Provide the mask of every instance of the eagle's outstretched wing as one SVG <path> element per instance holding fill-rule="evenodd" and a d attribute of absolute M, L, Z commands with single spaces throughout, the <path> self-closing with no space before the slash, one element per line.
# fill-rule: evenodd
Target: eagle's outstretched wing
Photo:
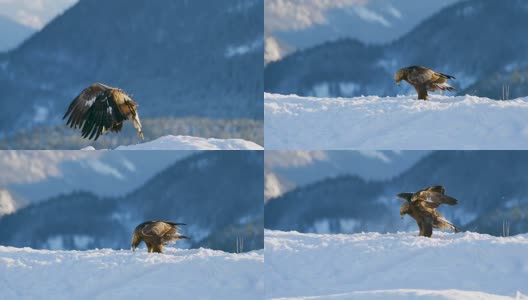
<path fill-rule="evenodd" d="M 445 189 L 444 187 L 439 185 L 434 185 L 436 186 L 430 186 L 422 190 L 427 191 L 437 192 L 441 194 L 445 194 Z"/>
<path fill-rule="evenodd" d="M 411 200 L 414 203 L 418 203 L 422 206 L 428 208 L 432 208 L 432 209 L 436 208 L 442 204 L 455 205 L 459 202 L 455 199 L 438 192 L 424 190 L 415 194 Z"/>
<path fill-rule="evenodd" d="M 65 119 L 69 116 L 67 123 L 67 125 L 73 128 L 80 128 L 84 121 L 84 118 L 89 109 L 95 102 L 97 98 L 110 89 L 110 87 L 104 85 L 99 83 L 95 83 L 82 91 L 72 102 L 68 108 L 67 112 L 64 114 L 63 119 Z"/>

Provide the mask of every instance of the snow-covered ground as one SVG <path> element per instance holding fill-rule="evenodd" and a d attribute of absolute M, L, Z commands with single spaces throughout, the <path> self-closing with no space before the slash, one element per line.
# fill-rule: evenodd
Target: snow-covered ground
<path fill-rule="evenodd" d="M 0 298 L 7 299 L 181 299 L 262 299 L 264 295 L 263 266 L 264 259 L 262 250 L 243 254 L 234 254 L 206 249 L 183 250 L 165 247 L 165 254 L 149 254 L 144 250 L 134 252 L 127 250 L 56 251 L 6 247 L 0 247 Z"/>
<path fill-rule="evenodd" d="M 343 149 L 437 150 L 444 149 L 528 149 L 528 98 L 522 98 L 506 101 L 500 101 L 472 96 L 445 96 L 433 94 L 428 101 L 416 100 L 416 95 L 392 97 L 371 96 L 351 98 L 317 98 L 292 95 L 265 94 L 265 148 L 269 150 L 274 149 L 310 149 L 314 150 Z"/>
<path fill-rule="evenodd" d="M 327 235 L 307 234 L 265 230 L 265 265 L 266 293 L 268 297 L 291 299 L 486 299 L 528 299 L 528 234 L 504 238 L 468 232 L 454 234 L 435 231 L 432 238 L 417 237 L 417 232 L 410 232 L 390 234 L 370 233 L 347 235 Z"/>
<path fill-rule="evenodd" d="M 179 136 L 167 135 L 169 136 L 164 136 L 152 141 L 128 146 L 119 146 L 114 150 L 263 150 L 263 147 L 253 142 L 240 139 L 224 139 L 204 138 L 189 136 Z M 96 150 L 92 147 L 82 148 L 82 150 Z"/>

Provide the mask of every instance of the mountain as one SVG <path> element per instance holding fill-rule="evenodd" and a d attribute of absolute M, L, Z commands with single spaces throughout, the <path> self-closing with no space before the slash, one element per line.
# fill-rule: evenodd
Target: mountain
<path fill-rule="evenodd" d="M 4 189 L 0 189 L 0 218 L 4 215 L 10 214 L 14 212 L 17 208 L 18 204 L 16 199 L 13 199 L 13 197 L 9 191 Z"/>
<path fill-rule="evenodd" d="M 4 16 L 0 15 L 0 36 L 2 37 L 0 40 L 0 52 L 5 52 L 11 50 L 15 48 L 19 45 L 26 39 L 36 31 L 31 28 L 16 22 Z"/>
<path fill-rule="evenodd" d="M 71 100 L 92 82 L 102 82 L 125 89 L 139 103 L 141 115 L 146 118 L 163 117 L 204 117 L 220 119 L 262 119 L 262 97 L 263 17 L 262 13 L 263 1 L 230 0 L 222 1 L 203 0 L 193 1 L 179 1 L 163 0 L 150 3 L 140 0 L 117 0 L 109 2 L 102 0 L 81 0 L 16 49 L 0 59 L 0 88 L 4 91 L 0 99 L 0 132 L 5 135 L 19 129 L 28 128 L 40 124 L 58 124 Z"/>
<path fill-rule="evenodd" d="M 267 171 L 265 183 L 265 187 L 270 193 L 269 197 L 265 196 L 265 200 L 279 196 L 285 192 L 294 188 L 316 182 L 328 177 L 335 177 L 346 174 L 358 176 L 366 180 L 387 180 L 393 178 L 412 166 L 421 158 L 430 152 L 427 151 L 271 151 L 265 153 L 265 167 Z M 271 192 L 276 189 L 280 192 Z"/>
<path fill-rule="evenodd" d="M 265 2 L 266 15 L 272 22 L 266 19 L 265 29 L 273 36 L 298 49 L 305 49 L 325 42 L 342 38 L 352 38 L 357 39 L 364 43 L 373 44 L 388 43 L 400 37 L 408 32 L 415 26 L 442 8 L 459 1 L 460 0 L 446 0 L 430 2 L 426 5 L 422 5 L 422 0 L 378 0 L 356 1 L 348 1 L 349 4 L 344 4 L 328 2 L 315 7 L 320 10 L 325 22 L 314 21 L 313 17 L 309 26 L 294 26 L 295 18 L 285 19 L 288 14 L 284 11 L 289 8 L 285 5 L 288 1 L 270 0 Z M 306 9 L 312 8 L 309 3 L 314 1 L 305 1 Z M 294 7 L 289 9 L 293 11 Z"/>
<path fill-rule="evenodd" d="M 396 41 L 383 45 L 367 45 L 357 40 L 347 39 L 330 42 L 305 50 L 297 52 L 277 62 L 269 64 L 265 69 L 265 91 L 284 94 L 295 93 L 301 95 L 327 97 L 368 95 L 393 96 L 397 94 L 415 92 L 408 84 L 402 84 L 403 88 L 398 88 L 393 81 L 393 73 L 399 68 L 410 65 L 423 65 L 454 76 L 458 79 L 454 83 L 460 94 L 470 93 L 495 99 L 501 99 L 503 85 L 510 85 L 510 99 L 528 94 L 528 88 L 521 84 L 521 80 L 513 81 L 506 76 L 502 77 L 498 76 L 508 70 L 523 78 L 522 72 L 516 72 L 528 65 L 525 53 L 528 43 L 525 38 L 525 29 L 528 24 L 528 7 L 524 1 L 514 0 L 501 3 L 491 0 L 469 0 L 450 5 L 416 26 L 413 30 Z"/>
<path fill-rule="evenodd" d="M 265 204 L 265 227 L 270 229 L 287 230 L 297 230 L 303 232 L 334 233 L 341 232 L 345 233 L 367 231 L 392 232 L 403 230 L 416 229 L 416 223 L 408 217 L 400 221 L 399 210 L 400 201 L 395 198 L 396 193 L 414 191 L 430 185 L 440 184 L 445 186 L 447 194 L 459 200 L 458 205 L 453 207 L 440 207 L 439 211 L 448 219 L 465 229 L 496 235 L 502 234 L 503 221 L 510 221 L 510 235 L 526 232 L 528 220 L 525 207 L 528 203 L 528 179 L 524 174 L 523 166 L 528 162 L 528 152 L 522 151 L 437 151 L 425 157 L 399 176 L 387 181 L 368 181 L 355 176 L 342 176 L 321 181 L 289 192 Z M 516 208 L 517 214 L 503 214 L 504 218 L 493 218 L 485 217 L 496 211 Z M 475 226 L 475 222 L 481 224 L 484 220 L 487 226 Z"/>
<path fill-rule="evenodd" d="M 146 220 L 168 220 L 187 223 L 182 232 L 192 237 L 191 242 L 181 242 L 180 246 L 194 247 L 223 233 L 223 239 L 216 243 L 209 243 L 211 248 L 232 252 L 236 252 L 236 238 L 244 239 L 244 251 L 263 248 L 262 234 L 251 234 L 258 225 L 263 213 L 262 196 L 263 170 L 263 153 L 259 151 L 211 151 L 194 155 L 175 163 L 159 173 L 139 188 L 123 197 L 100 197 L 88 192 L 77 192 L 60 195 L 43 202 L 28 206 L 0 219 L 0 244 L 19 247 L 73 249 L 113 248 L 118 249 L 130 247 L 130 237 L 135 226 Z"/>
<path fill-rule="evenodd" d="M 94 194 L 99 197 L 116 197 L 132 191 L 145 183 L 153 176 L 175 162 L 192 154 L 192 151 L 160 151 L 155 154 L 143 151 L 101 151 L 97 152 L 87 151 L 3 151 L 0 160 L 0 168 L 4 171 L 0 176 L 0 183 L 12 196 L 16 209 L 63 194 L 83 190 Z"/>

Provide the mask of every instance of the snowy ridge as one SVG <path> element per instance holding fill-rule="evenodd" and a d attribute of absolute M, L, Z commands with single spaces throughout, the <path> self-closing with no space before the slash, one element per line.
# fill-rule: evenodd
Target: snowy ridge
<path fill-rule="evenodd" d="M 86 251 L 54 251 L 7 247 L 0 246 L 0 287 L 3 299 L 152 299 L 160 298 L 181 299 L 249 299 L 262 298 L 264 293 L 263 270 L 264 259 L 262 250 L 241 254 L 234 254 L 206 249 L 183 250 L 165 247 L 165 254 L 148 254 L 144 248 L 134 252 L 127 250 L 116 251 L 107 249 Z"/>
<path fill-rule="evenodd" d="M 410 232 L 390 234 L 373 233 L 325 235 L 265 230 L 265 271 L 267 296 L 275 298 L 308 299 L 411 299 L 421 297 L 428 299 L 527 299 L 528 289 L 526 282 L 528 275 L 528 257 L 525 252 L 528 247 L 528 235 L 520 235 L 504 238 L 469 232 L 453 234 L 434 231 L 433 238 L 417 237 L 417 232 Z"/>
<path fill-rule="evenodd" d="M 169 136 L 164 136 L 152 141 L 134 145 L 122 146 L 117 147 L 115 150 L 263 150 L 263 147 L 253 142 L 240 139 L 225 139 L 205 138 L 189 136 L 179 136 L 167 135 Z M 83 150 L 95 150 L 95 148 L 90 146 L 82 149 Z"/>
<path fill-rule="evenodd" d="M 526 149 L 528 145 L 528 98 L 500 101 L 472 96 L 445 96 L 433 94 L 428 101 L 416 100 L 416 95 L 392 97 L 369 96 L 352 98 L 321 98 L 277 95 L 265 93 L 265 149 L 367 149 L 427 150 L 456 149 Z"/>
<path fill-rule="evenodd" d="M 458 300 L 462 299 L 469 300 L 517 300 L 528 299 L 519 292 L 514 298 L 506 296 L 501 296 L 478 292 L 469 292 L 457 290 L 447 290 L 443 291 L 411 289 L 400 289 L 398 290 L 386 290 L 366 291 L 362 291 L 329 295 L 309 297 L 279 298 L 273 298 L 277 300 L 314 299 L 348 300 L 353 299 L 384 300 L 389 299 L 393 300 L 432 299 L 438 300 L 442 299 L 451 300 Z"/>

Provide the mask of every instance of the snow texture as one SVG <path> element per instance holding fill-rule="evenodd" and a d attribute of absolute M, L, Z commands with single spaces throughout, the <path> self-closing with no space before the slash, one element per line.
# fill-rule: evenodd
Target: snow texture
<path fill-rule="evenodd" d="M 0 246 L 0 287 L 3 299 L 139 299 L 262 299 L 264 294 L 263 269 L 264 258 L 262 250 L 241 254 L 234 254 L 206 249 L 185 250 L 165 247 L 165 254 L 148 254 L 144 248 L 139 251 L 121 250 L 60 251 L 38 250 Z"/>
<path fill-rule="evenodd" d="M 525 252 L 528 247 L 528 235 L 520 235 L 504 238 L 469 232 L 455 234 L 451 233 L 435 232 L 432 238 L 418 237 L 416 232 L 411 232 L 388 234 L 374 233 L 322 235 L 265 230 L 265 272 L 267 297 L 291 299 L 486 299 L 527 299 L 528 289 L 528 257 Z"/>
<path fill-rule="evenodd" d="M 469 150 L 488 149 L 528 149 L 528 97 L 505 101 L 500 101 L 472 96 L 445 96 L 433 94 L 428 101 L 416 100 L 416 95 L 392 97 L 371 96 L 351 98 L 321 98 L 277 95 L 265 93 L 265 149 L 369 149 L 422 150 L 463 149 Z"/>
<path fill-rule="evenodd" d="M 253 142 L 240 139 L 222 139 L 206 138 L 187 136 L 178 136 L 168 135 L 149 142 L 134 145 L 122 146 L 117 147 L 115 150 L 263 150 L 263 147 Z M 81 150 L 96 150 L 92 147 L 86 147 Z"/>

